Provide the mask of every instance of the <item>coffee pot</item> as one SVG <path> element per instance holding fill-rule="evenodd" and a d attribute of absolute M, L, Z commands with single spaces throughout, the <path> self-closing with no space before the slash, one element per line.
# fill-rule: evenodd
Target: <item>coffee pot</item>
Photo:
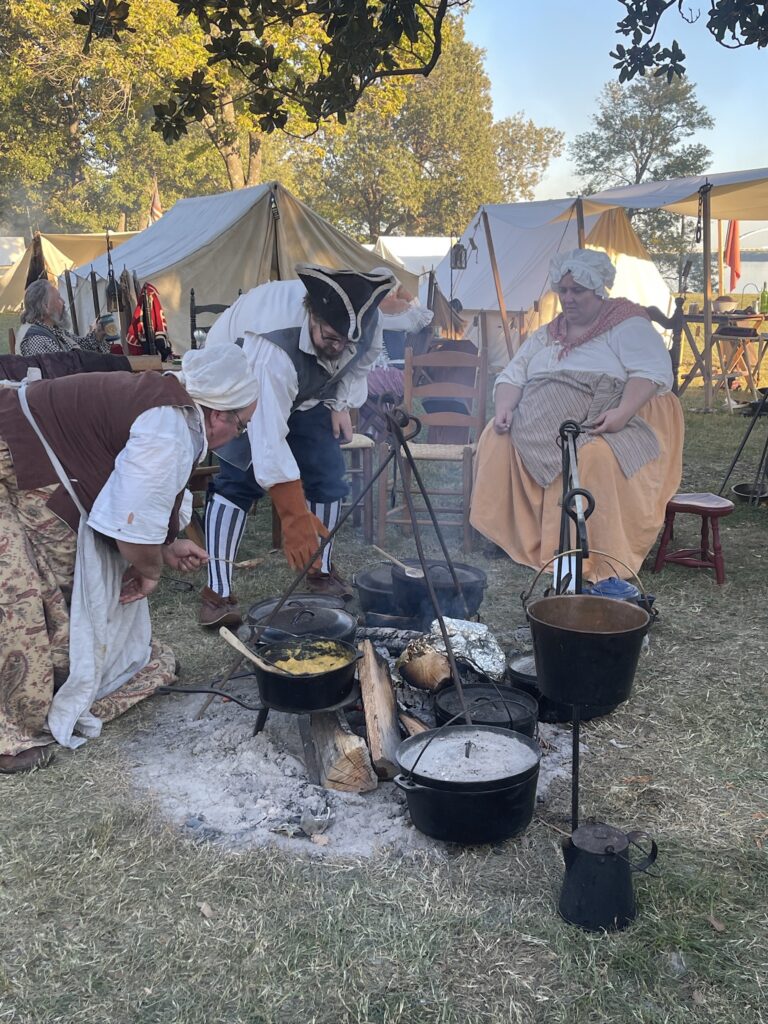
<path fill-rule="evenodd" d="M 604 930 L 620 930 L 628 926 L 637 914 L 631 872 L 646 871 L 655 861 L 658 854 L 657 844 L 645 832 L 637 831 L 626 833 L 603 823 L 595 823 L 576 828 L 570 837 L 563 842 L 563 853 L 566 869 L 558 907 L 560 915 L 568 922 L 590 931 Z M 645 855 L 635 862 L 630 860 L 630 846 L 635 846 Z M 646 852 L 638 843 L 643 838 L 651 842 L 650 852 Z"/>

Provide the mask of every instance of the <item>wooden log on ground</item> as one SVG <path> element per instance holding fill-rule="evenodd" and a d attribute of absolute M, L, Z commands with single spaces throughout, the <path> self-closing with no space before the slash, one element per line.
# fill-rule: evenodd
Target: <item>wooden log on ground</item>
<path fill-rule="evenodd" d="M 378 781 L 372 765 L 369 752 L 364 740 L 352 732 L 343 714 L 339 712 L 320 712 L 311 714 L 310 725 L 311 735 L 315 750 L 321 785 L 325 788 L 347 792 L 367 792 L 377 788 Z"/>
<path fill-rule="evenodd" d="M 401 725 L 409 737 L 428 731 L 431 727 L 418 718 L 405 712 L 401 712 L 398 717 Z"/>
<path fill-rule="evenodd" d="M 392 780 L 399 771 L 396 754 L 401 741 L 395 694 L 388 666 L 384 660 L 379 657 L 370 641 L 366 640 L 361 646 L 363 657 L 359 664 L 359 676 L 368 742 L 374 769 L 380 778 Z"/>

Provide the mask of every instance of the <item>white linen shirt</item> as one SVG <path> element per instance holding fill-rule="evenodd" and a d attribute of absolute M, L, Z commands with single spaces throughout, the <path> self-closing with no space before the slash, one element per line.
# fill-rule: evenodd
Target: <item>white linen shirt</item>
<path fill-rule="evenodd" d="M 608 375 L 622 381 L 637 378 L 652 380 L 657 386 L 657 395 L 672 390 L 673 378 L 670 356 L 659 334 L 644 317 L 630 317 L 602 334 L 576 347 L 558 360 L 561 346 L 548 335 L 547 326 L 541 327 L 529 337 L 495 381 L 495 386 L 505 382 L 522 388 L 532 378 L 550 375 L 559 371 L 577 371 Z"/>
<path fill-rule="evenodd" d="M 88 518 L 88 525 L 97 532 L 123 542 L 150 545 L 164 544 L 167 536 L 169 518 L 176 496 L 184 489 L 194 467 L 205 455 L 207 449 L 202 411 L 197 405 L 193 409 L 171 406 L 151 408 L 139 415 L 132 425 L 128 441 L 116 458 L 113 470 L 94 503 Z M 180 528 L 184 527 L 191 519 L 191 494 L 186 490 L 180 513 Z"/>
<path fill-rule="evenodd" d="M 250 369 L 259 382 L 259 401 L 248 428 L 254 474 L 259 485 L 266 490 L 280 483 L 298 480 L 301 475 L 287 441 L 288 421 L 298 389 L 296 370 L 288 354 L 263 336 L 274 331 L 300 327 L 299 349 L 312 356 L 332 375 L 353 358 L 355 349 L 346 347 L 338 359 L 330 360 L 320 356 L 311 341 L 308 315 L 303 303 L 307 290 L 300 280 L 266 283 L 250 290 L 217 318 L 206 337 L 206 346 L 244 339 L 243 347 Z M 405 329 L 419 318 L 412 314 L 386 316 L 379 311 L 373 342 L 365 354 L 338 383 L 335 398 L 324 400 L 327 406 L 337 412 L 361 407 L 367 399 L 367 376 L 383 349 L 383 329 Z M 310 399 L 298 408 L 305 411 L 320 403 L 317 399 Z"/>

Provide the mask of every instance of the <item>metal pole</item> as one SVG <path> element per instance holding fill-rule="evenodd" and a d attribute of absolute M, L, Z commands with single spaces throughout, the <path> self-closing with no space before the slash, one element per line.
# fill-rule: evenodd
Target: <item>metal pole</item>
<path fill-rule="evenodd" d="M 579 761 L 580 705 L 573 705 L 572 732 L 572 804 L 571 823 L 572 833 L 578 828 L 579 812 Z"/>
<path fill-rule="evenodd" d="M 704 331 L 704 411 L 711 412 L 713 407 L 712 365 L 712 292 L 711 269 L 712 244 L 711 235 L 711 217 L 710 196 L 711 186 L 704 186 L 702 190 L 702 234 L 704 269 L 704 291 L 703 295 Z"/>
<path fill-rule="evenodd" d="M 498 267 L 495 256 L 495 252 L 489 220 L 484 208 L 481 216 L 482 216 L 493 277 L 506 345 L 510 359 L 514 354 L 511 335 L 509 327 L 507 310 L 505 305 Z"/>
<path fill-rule="evenodd" d="M 578 196 L 575 202 L 575 208 L 577 223 L 577 238 L 578 248 L 583 249 L 586 245 L 583 200 L 582 196 Z"/>

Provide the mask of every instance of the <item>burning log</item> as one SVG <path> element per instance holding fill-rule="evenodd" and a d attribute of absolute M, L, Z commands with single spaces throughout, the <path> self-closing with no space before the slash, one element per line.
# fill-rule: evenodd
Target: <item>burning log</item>
<path fill-rule="evenodd" d="M 368 749 L 363 739 L 352 732 L 343 714 L 339 712 L 319 712 L 312 714 L 310 728 L 317 758 L 320 780 L 323 788 L 348 792 L 367 792 L 376 788 L 378 781 L 372 765 Z"/>
<path fill-rule="evenodd" d="M 359 668 L 359 676 L 369 749 L 376 774 L 382 779 L 392 779 L 399 771 L 396 754 L 401 741 L 395 695 L 388 665 L 379 657 L 370 641 L 364 641 L 361 647 L 363 655 Z"/>
<path fill-rule="evenodd" d="M 418 718 L 405 712 L 401 712 L 398 717 L 401 725 L 408 736 L 416 735 L 429 730 L 431 727 Z"/>

